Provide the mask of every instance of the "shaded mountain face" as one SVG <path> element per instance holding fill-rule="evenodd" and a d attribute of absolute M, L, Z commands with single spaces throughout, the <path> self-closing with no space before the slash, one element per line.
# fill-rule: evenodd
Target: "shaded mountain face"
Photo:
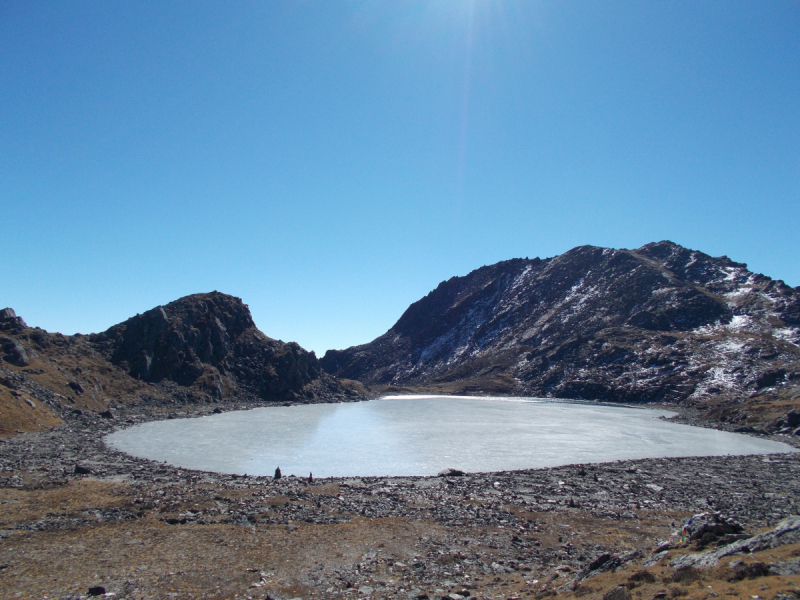
<path fill-rule="evenodd" d="M 311 396 L 307 386 L 322 376 L 318 360 L 313 352 L 308 352 L 295 343 L 286 343 L 270 338 L 257 329 L 246 305 L 238 298 L 217 292 L 188 296 L 133 317 L 101 333 L 90 336 L 90 342 L 114 364 L 125 370 L 133 377 L 148 382 L 173 381 L 182 386 L 196 386 L 213 396 L 220 397 L 246 391 L 263 398 Z"/>
<path fill-rule="evenodd" d="M 352 399 L 367 396 L 367 391 L 360 384 L 338 380 L 323 372 L 315 355 L 294 343 L 286 343 L 269 338 L 256 328 L 247 307 L 240 299 L 216 292 L 189 296 L 138 315 L 99 334 L 66 336 L 29 326 L 9 308 L 0 311 L 0 437 L 20 431 L 33 431 L 54 427 L 80 411 L 105 414 L 109 408 L 128 405 L 169 406 L 188 403 L 284 401 L 311 402 Z"/>
<path fill-rule="evenodd" d="M 746 266 L 724 257 L 716 258 L 665 241 L 629 251 L 583 246 L 551 259 L 514 259 L 478 269 L 465 276 L 452 278 L 409 307 L 389 331 L 369 344 L 327 352 L 320 363 L 327 372 L 367 383 L 463 392 L 518 393 L 542 396 L 628 401 L 681 401 L 702 396 L 749 394 L 767 386 L 790 385 L 800 377 L 800 290 L 747 270 Z"/>

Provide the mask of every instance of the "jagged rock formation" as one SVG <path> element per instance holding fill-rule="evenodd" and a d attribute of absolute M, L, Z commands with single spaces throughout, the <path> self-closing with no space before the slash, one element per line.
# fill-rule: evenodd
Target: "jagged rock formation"
<path fill-rule="evenodd" d="M 7 362 L 22 367 L 28 366 L 29 359 L 23 345 L 14 337 L 8 337 L 0 334 L 0 348 L 2 348 L 2 359 Z M 15 332 L 23 330 L 26 326 L 25 322 L 19 317 L 17 317 L 14 310 L 10 308 L 6 308 L 0 311 L 0 331 L 6 331 Z"/>
<path fill-rule="evenodd" d="M 189 296 L 138 315 L 100 334 L 67 336 L 28 326 L 10 309 L 0 310 L 0 437 L 17 432 L 54 427 L 77 413 L 96 413 L 113 417 L 110 408 L 138 404 L 161 407 L 187 403 L 230 402 L 242 407 L 264 401 L 312 402 L 363 398 L 368 392 L 359 384 L 335 379 L 322 371 L 314 352 L 307 352 L 295 343 L 286 343 L 269 338 L 256 328 L 246 305 L 238 298 L 215 292 Z"/>
<path fill-rule="evenodd" d="M 627 401 L 680 401 L 718 395 L 739 396 L 770 387 L 792 386 L 800 380 L 800 290 L 747 270 L 746 266 L 724 257 L 716 258 L 665 241 L 629 251 L 583 246 L 551 259 L 514 259 L 478 269 L 465 276 L 450 278 L 409 308 L 388 332 L 369 344 L 326 353 L 320 364 L 330 373 L 368 383 L 460 392 L 520 393 L 541 396 Z"/>
<path fill-rule="evenodd" d="M 314 389 L 309 385 L 322 377 L 330 387 L 337 387 L 336 381 L 322 373 L 315 354 L 305 350 L 295 343 L 285 343 L 268 337 L 255 326 L 247 306 L 238 298 L 217 292 L 187 296 L 163 306 L 157 307 L 112 327 L 103 333 L 90 336 L 89 341 L 114 364 L 126 370 L 132 377 L 149 382 L 173 381 L 182 386 L 195 386 L 218 399 L 242 391 L 267 399 L 314 398 Z"/>

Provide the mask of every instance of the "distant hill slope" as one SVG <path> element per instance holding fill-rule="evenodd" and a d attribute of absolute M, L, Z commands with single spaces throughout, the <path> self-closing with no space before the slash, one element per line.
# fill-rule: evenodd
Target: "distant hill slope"
<path fill-rule="evenodd" d="M 76 410 L 102 412 L 115 405 L 128 405 L 142 402 L 167 405 L 176 402 L 224 402 L 252 399 L 258 400 L 311 402 L 356 397 L 367 394 L 360 384 L 338 380 L 322 371 L 316 356 L 294 343 L 286 343 L 270 338 L 257 329 L 247 307 L 239 298 L 214 292 L 188 296 L 138 315 L 99 334 L 67 336 L 30 327 L 9 308 L 0 312 L 0 435 L 57 426 L 65 414 Z"/>
<path fill-rule="evenodd" d="M 487 392 L 622 401 L 683 401 L 714 397 L 740 398 L 768 388 L 793 389 L 800 378 L 800 290 L 758 274 L 725 257 L 715 258 L 666 241 L 631 250 L 582 246 L 550 259 L 515 259 L 480 268 L 462 277 L 453 277 L 410 306 L 390 330 L 369 344 L 327 352 L 320 362 L 327 372 L 368 383 L 454 392 Z"/>

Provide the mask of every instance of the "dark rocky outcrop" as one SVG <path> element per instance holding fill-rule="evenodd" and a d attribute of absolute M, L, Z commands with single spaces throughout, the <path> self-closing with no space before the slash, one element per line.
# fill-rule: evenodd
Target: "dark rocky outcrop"
<path fill-rule="evenodd" d="M 16 315 L 15 311 L 11 308 L 5 308 L 0 311 L 0 331 L 5 330 L 18 331 L 26 327 L 25 321 L 20 317 Z"/>
<path fill-rule="evenodd" d="M 717 538 L 731 534 L 740 534 L 743 530 L 743 526 L 731 518 L 727 518 L 719 513 L 707 512 L 692 517 L 685 525 L 683 532 L 690 541 L 699 540 L 710 533 Z"/>
<path fill-rule="evenodd" d="M 691 567 L 715 567 L 721 558 L 743 552 L 750 553 L 770 548 L 776 548 L 786 544 L 795 544 L 800 543 L 800 517 L 793 515 L 785 518 L 778 523 L 773 530 L 748 538 L 737 540 L 714 550 L 699 554 L 680 556 L 671 561 L 671 566 L 677 569 Z"/>
<path fill-rule="evenodd" d="M 337 382 L 321 372 L 318 360 L 313 352 L 308 352 L 295 343 L 287 343 L 267 337 L 255 326 L 247 306 L 238 298 L 217 292 L 188 296 L 133 317 L 101 333 L 89 337 L 90 343 L 113 363 L 128 371 L 131 376 L 144 381 L 157 383 L 168 379 L 182 386 L 192 386 L 212 396 L 220 398 L 245 392 L 264 399 L 292 399 L 314 397 L 313 383 L 323 381 L 327 388 L 337 388 Z"/>
<path fill-rule="evenodd" d="M 370 392 L 360 383 L 335 378 L 323 372 L 315 355 L 294 343 L 286 343 L 268 337 L 256 328 L 247 306 L 238 298 L 215 292 L 192 295 L 148 311 L 98 334 L 68 336 L 29 326 L 9 308 L 0 311 L 0 394 L 4 405 L 0 428 L 0 438 L 24 431 L 47 429 L 84 414 L 96 414 L 110 421 L 117 421 L 116 408 L 128 406 L 172 407 L 222 402 L 229 408 L 240 409 L 272 402 L 316 402 L 366 399 Z"/>
<path fill-rule="evenodd" d="M 541 396 L 626 401 L 684 401 L 692 398 L 729 397 L 793 385 L 800 372 L 800 291 L 752 271 L 726 257 L 715 258 L 665 241 L 631 250 L 582 246 L 550 259 L 510 259 L 443 282 L 425 297 L 411 305 L 388 332 L 366 345 L 327 352 L 320 362 L 329 373 L 376 384 L 465 393 L 520 393 Z"/>
<path fill-rule="evenodd" d="M 3 359 L 8 362 L 17 366 L 29 366 L 29 359 L 25 350 L 21 343 L 17 339 L 1 336 L 0 337 L 0 347 L 2 347 L 3 353 Z"/>

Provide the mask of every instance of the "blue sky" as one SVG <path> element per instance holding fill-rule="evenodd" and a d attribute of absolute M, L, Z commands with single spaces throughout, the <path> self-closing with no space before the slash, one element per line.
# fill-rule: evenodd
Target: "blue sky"
<path fill-rule="evenodd" d="M 511 257 L 553 256 L 581 244 L 634 248 L 663 238 L 715 255 L 725 255 L 796 287 L 800 280 L 800 2 L 562 2 L 527 0 L 277 0 L 269 2 L 0 2 L 0 233 L 5 253 L 0 270 L 0 305 L 14 307 L 30 324 L 65 333 L 100 331 L 134 314 L 191 293 L 217 290 L 243 297 L 264 333 L 317 351 L 364 343 L 385 332 L 409 305 L 445 279 Z"/>

